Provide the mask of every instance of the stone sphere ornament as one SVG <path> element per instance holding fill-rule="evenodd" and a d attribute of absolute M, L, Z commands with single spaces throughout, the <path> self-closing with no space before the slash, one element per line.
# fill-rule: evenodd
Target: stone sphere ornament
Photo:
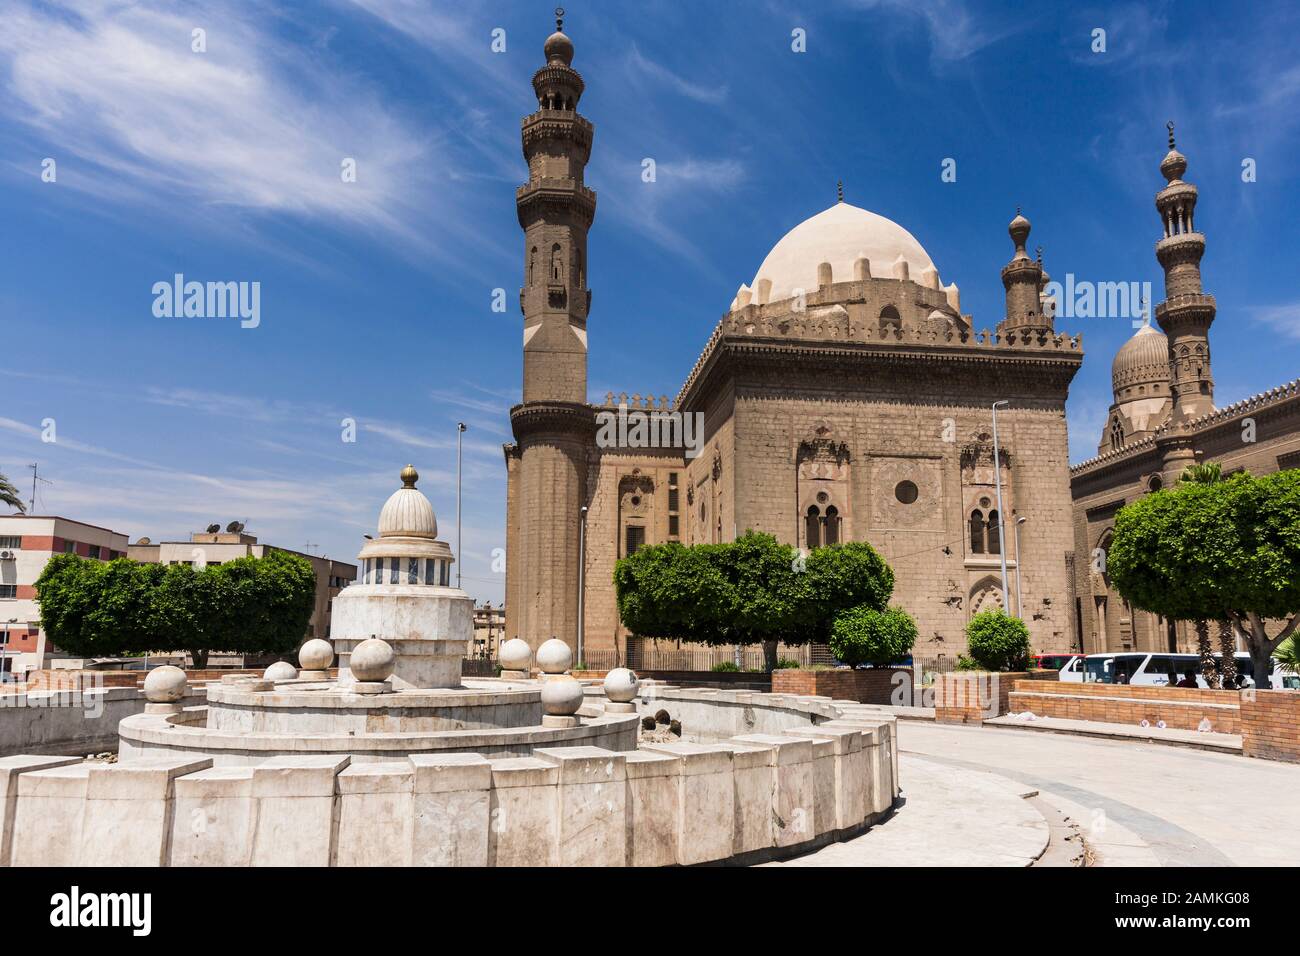
<path fill-rule="evenodd" d="M 392 675 L 395 665 L 395 654 L 391 645 L 381 639 L 371 638 L 359 643 L 352 651 L 349 660 L 349 668 L 354 679 L 359 682 L 383 682 Z"/>
<path fill-rule="evenodd" d="M 583 702 L 584 694 L 582 684 L 576 679 L 569 676 L 558 676 L 543 682 L 541 693 L 541 700 L 545 713 L 552 716 L 570 716 L 576 714 Z"/>
<path fill-rule="evenodd" d="M 299 663 L 302 670 L 321 671 L 327 670 L 333 662 L 334 656 L 333 646 L 327 641 L 319 638 L 313 638 L 303 644 L 299 652 Z"/>
<path fill-rule="evenodd" d="M 263 675 L 264 679 L 274 681 L 283 681 L 296 679 L 298 675 L 297 669 L 290 663 L 286 661 L 276 661 L 267 667 Z"/>
<path fill-rule="evenodd" d="M 537 651 L 536 660 L 539 667 L 545 674 L 561 674 L 570 669 L 572 662 L 572 653 L 568 645 L 563 641 L 557 638 L 552 638 L 541 645 Z"/>
<path fill-rule="evenodd" d="M 501 645 L 498 654 L 498 660 L 504 670 L 527 671 L 531 662 L 532 652 L 527 642 L 520 638 L 516 637 L 505 642 Z"/>
<path fill-rule="evenodd" d="M 143 689 L 146 699 L 152 703 L 175 703 L 184 697 L 187 687 L 187 676 L 181 668 L 171 665 L 164 665 L 151 670 L 144 680 Z"/>
<path fill-rule="evenodd" d="M 637 696 L 639 689 L 639 679 L 634 672 L 626 668 L 616 668 L 609 671 L 604 680 L 604 691 L 607 699 L 613 702 L 624 703 L 632 702 Z"/>

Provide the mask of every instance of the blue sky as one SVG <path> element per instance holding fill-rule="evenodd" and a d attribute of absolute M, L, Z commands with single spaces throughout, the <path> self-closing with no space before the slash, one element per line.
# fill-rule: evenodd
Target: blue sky
<path fill-rule="evenodd" d="M 38 509 L 164 540 L 237 518 L 267 542 L 351 560 L 405 463 L 416 463 L 448 539 L 454 536 L 455 423 L 465 421 L 464 585 L 477 599 L 501 600 L 504 576 L 491 570 L 492 549 L 504 547 L 504 443 L 520 388 L 520 241 L 512 190 L 527 177 L 517 137 L 554 4 L 361 0 L 283 4 L 4 0 L 0 53 L 0 316 L 0 470 L 27 490 L 33 460 L 53 483 L 39 488 Z M 1196 224 L 1209 237 L 1203 277 L 1219 308 L 1211 340 L 1220 406 L 1300 375 L 1300 273 L 1295 267 L 1300 198 L 1294 163 L 1300 130 L 1300 9 L 1286 4 L 1159 3 L 1106 6 L 974 2 L 672 3 L 569 2 L 566 23 L 588 89 L 579 107 L 597 126 L 588 182 L 600 196 L 590 243 L 590 392 L 674 394 L 734 292 L 787 230 L 833 203 L 838 178 L 849 201 L 898 221 L 920 240 L 979 328 L 995 326 L 1004 306 L 999 270 L 1012 253 L 1005 226 L 1021 204 L 1054 278 L 1160 283 L 1153 198 L 1170 117 L 1201 195 Z M 1083 333 L 1087 356 L 1068 403 L 1073 461 L 1093 454 L 1109 401 L 1110 358 L 1132 330 L 1127 319 L 1068 319 L 1057 327 Z M 261 282 L 261 325 L 244 330 L 235 319 L 155 318 L 151 287 L 179 272 L 192 279 Z M 356 159 L 357 182 L 341 182 L 342 159 Z M 342 442 L 342 418 L 358 422 L 357 442 Z M 495 288 L 507 289 L 508 312 L 491 311 Z M 944 158 L 957 161 L 957 182 L 940 180 Z M 641 181 L 644 158 L 657 161 L 657 182 Z M 1242 159 L 1255 160 L 1257 182 L 1242 182 Z M 194 28 L 206 30 L 206 53 L 191 50 Z M 56 160 L 56 182 L 41 180 L 43 159 Z M 1095 28 L 1106 30 L 1106 52 L 1091 52 Z M 806 53 L 790 49 L 794 29 L 806 31 Z M 495 29 L 505 30 L 506 52 L 491 51 Z M 41 441 L 44 420 L 54 419 L 55 442 Z"/>

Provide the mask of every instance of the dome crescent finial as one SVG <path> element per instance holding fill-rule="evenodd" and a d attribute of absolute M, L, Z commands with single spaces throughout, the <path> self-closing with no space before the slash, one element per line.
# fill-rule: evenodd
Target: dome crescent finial
<path fill-rule="evenodd" d="M 419 478 L 418 471 L 409 463 L 402 471 L 400 475 L 404 488 L 410 488 L 414 489 Z"/>
<path fill-rule="evenodd" d="M 1170 120 L 1167 123 L 1169 149 L 1173 150 L 1175 147 L 1174 131 L 1175 127 L 1174 121 Z"/>

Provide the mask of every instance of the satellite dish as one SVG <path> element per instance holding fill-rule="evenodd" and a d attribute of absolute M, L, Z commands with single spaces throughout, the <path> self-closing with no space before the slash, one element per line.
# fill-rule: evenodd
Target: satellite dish
<path fill-rule="evenodd" d="M 220 531 L 220 525 L 215 523 L 208 525 L 206 529 L 207 533 L 216 533 Z"/>
<path fill-rule="evenodd" d="M 232 521 L 226 526 L 226 531 L 230 533 L 240 533 L 244 528 L 244 524 L 238 521 Z"/>

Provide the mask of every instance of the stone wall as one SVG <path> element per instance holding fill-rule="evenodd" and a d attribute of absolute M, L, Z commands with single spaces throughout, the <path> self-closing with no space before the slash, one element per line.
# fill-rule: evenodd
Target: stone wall
<path fill-rule="evenodd" d="M 1168 728 L 1198 730 L 1202 719 L 1208 719 L 1214 733 L 1234 734 L 1241 733 L 1238 691 L 1229 691 L 1155 686 L 1060 682 L 1054 683 L 1018 681 L 1010 694 L 1009 710 L 1015 713 L 1027 711 L 1043 717 L 1137 725 L 1144 719 L 1154 726 L 1162 719 Z"/>
<path fill-rule="evenodd" d="M 0 755 L 37 751 L 48 754 L 85 754 L 117 749 L 119 742 L 119 724 L 124 718 L 143 713 L 147 702 L 142 692 L 132 687 L 102 687 L 79 690 L 37 691 L 0 695 Z M 201 704 L 205 698 L 204 689 L 191 687 L 183 701 L 186 706 Z"/>
<path fill-rule="evenodd" d="M 823 696 L 838 700 L 850 700 L 862 703 L 887 705 L 893 703 L 895 688 L 906 687 L 906 700 L 910 702 L 913 671 L 908 667 L 889 667 L 885 668 L 812 670 L 788 668 L 772 672 L 772 692 Z"/>
<path fill-rule="evenodd" d="M 878 727 L 830 726 L 775 734 L 749 734 L 719 744 L 666 743 L 624 753 L 589 747 L 538 748 L 531 757 L 490 759 L 478 754 L 414 755 L 395 761 L 354 764 L 344 755 L 281 757 L 253 766 L 213 768 L 210 759 L 177 755 L 130 763 L 65 762 L 45 756 L 0 757 L 0 819 L 5 823 L 0 865 L 85 866 L 351 866 L 378 865 L 460 866 L 654 866 L 722 861 L 747 862 L 811 848 L 856 833 L 890 812 L 897 789 L 888 733 Z"/>
<path fill-rule="evenodd" d="M 1300 694 L 1294 691 L 1240 690 L 1240 716 L 1244 756 L 1300 763 Z"/>

